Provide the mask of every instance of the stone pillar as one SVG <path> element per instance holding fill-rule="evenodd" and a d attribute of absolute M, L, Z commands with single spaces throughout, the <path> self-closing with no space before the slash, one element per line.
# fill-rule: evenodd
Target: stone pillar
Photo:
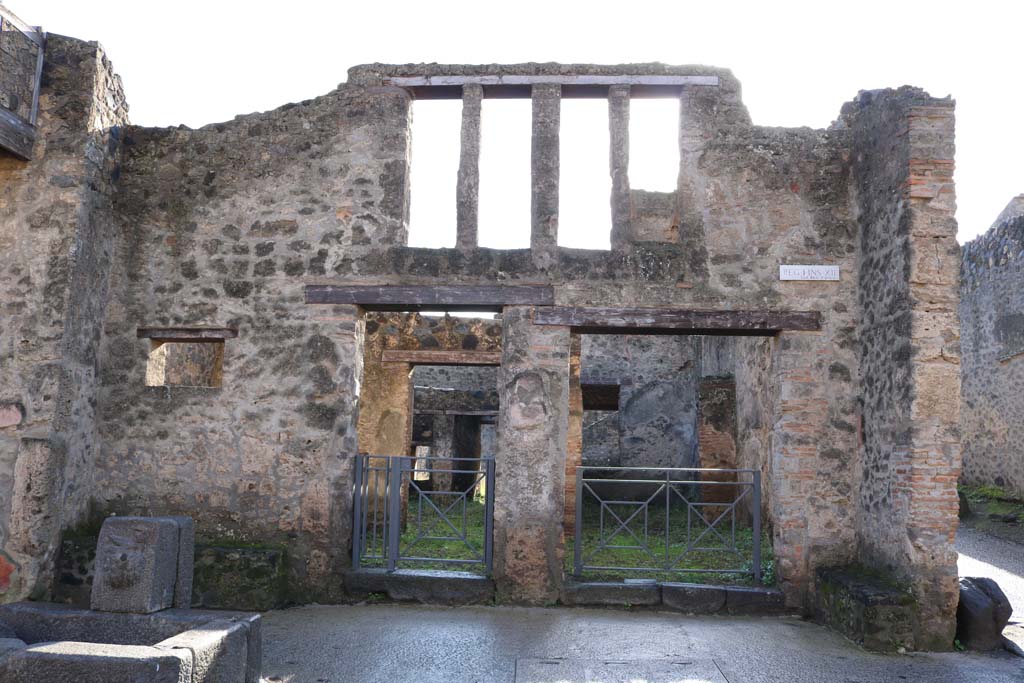
<path fill-rule="evenodd" d="M 582 464 L 583 450 L 583 429 L 584 415 L 581 376 L 581 335 L 572 333 L 570 341 L 569 411 L 565 477 L 565 507 L 563 527 L 566 534 L 571 536 L 575 531 L 575 522 L 576 502 L 575 493 L 577 468 Z"/>
<path fill-rule="evenodd" d="M 48 594 L 53 580 L 56 558 L 60 543 L 61 527 L 60 501 L 65 484 L 66 448 L 60 443 L 48 438 L 22 437 L 14 471 L 9 534 L 6 545 L 14 569 L 12 586 L 14 594 L 40 600 Z M 0 570 L 6 562 L 0 552 Z"/>
<path fill-rule="evenodd" d="M 337 412 L 320 479 L 311 483 L 302 500 L 300 508 L 305 528 L 313 539 L 306 564 L 310 585 L 327 599 L 340 594 L 341 588 L 337 575 L 351 564 L 353 457 L 357 452 L 360 405 L 360 390 L 363 374 L 364 342 L 365 326 L 361 310 L 355 305 L 336 305 L 317 310 L 317 320 L 323 337 L 329 339 L 335 351 L 319 363 L 335 383 L 331 393 Z"/>
<path fill-rule="evenodd" d="M 676 194 L 676 214 L 679 227 L 679 242 L 688 249 L 691 272 L 686 276 L 701 279 L 706 278 L 708 273 L 707 254 L 704 226 L 704 209 L 706 201 L 705 176 L 700 164 L 710 132 L 718 129 L 722 124 L 715 119 L 717 109 L 707 98 L 716 96 L 701 86 L 684 86 L 680 98 L 679 140 L 680 166 Z"/>
<path fill-rule="evenodd" d="M 498 424 L 494 526 L 494 575 L 500 599 L 542 605 L 559 597 L 563 571 L 563 545 L 564 483 L 568 428 L 570 332 L 567 327 L 532 326 L 529 307 L 514 306 L 504 308 L 503 356 L 499 377 L 500 410 Z"/>
<path fill-rule="evenodd" d="M 629 160 L 630 85 L 612 85 L 609 90 L 610 170 L 612 185 L 611 203 L 612 221 L 611 242 L 612 248 L 622 248 L 630 239 L 631 208 L 630 187 L 628 174 Z"/>
<path fill-rule="evenodd" d="M 452 491 L 452 474 L 446 471 L 454 468 L 451 458 L 455 457 L 455 433 L 455 415 L 434 415 L 433 424 L 433 442 L 430 461 L 432 487 L 434 491 Z"/>
<path fill-rule="evenodd" d="M 479 174 L 479 165 L 481 138 L 481 105 L 483 93 L 482 86 L 478 84 L 468 84 L 463 86 L 463 99 L 460 160 L 457 183 L 457 230 L 456 247 L 460 249 L 471 249 L 476 247 L 478 242 Z"/>
<path fill-rule="evenodd" d="M 531 245 L 535 258 L 540 257 L 542 261 L 557 245 L 559 201 L 559 185 L 560 153 L 559 138 L 561 86 L 557 84 L 539 84 L 532 87 L 532 141 L 531 164 L 532 175 L 531 226 Z"/>

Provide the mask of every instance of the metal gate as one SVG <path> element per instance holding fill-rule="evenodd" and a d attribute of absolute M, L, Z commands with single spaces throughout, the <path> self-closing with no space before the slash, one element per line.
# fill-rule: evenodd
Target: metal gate
<path fill-rule="evenodd" d="M 754 470 L 682 468 L 594 467 L 577 467 L 573 574 L 578 577 L 585 571 L 618 572 L 750 574 L 757 585 L 761 582 L 761 472 Z"/>
<path fill-rule="evenodd" d="M 400 568 L 424 568 L 450 565 L 490 573 L 492 564 L 494 458 L 417 458 L 409 456 L 363 455 L 356 456 L 354 483 L 353 567 L 383 567 L 390 571 Z"/>

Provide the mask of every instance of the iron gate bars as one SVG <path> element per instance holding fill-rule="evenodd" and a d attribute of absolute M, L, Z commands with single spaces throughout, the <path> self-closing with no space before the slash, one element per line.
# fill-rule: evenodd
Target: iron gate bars
<path fill-rule="evenodd" d="M 574 576 L 579 577 L 585 571 L 750 574 L 756 584 L 761 584 L 761 471 L 742 469 L 612 467 L 582 466 L 577 468 L 574 549 Z M 737 543 L 737 510 L 743 525 L 748 507 L 740 503 L 749 504 L 751 547 L 749 558 Z M 686 562 L 698 553 L 715 557 L 716 569 Z M 623 558 L 621 551 L 629 551 L 632 567 L 614 563 L 616 557 Z M 736 560 L 737 566 L 726 565 L 718 568 L 719 556 Z"/>
<path fill-rule="evenodd" d="M 492 567 L 492 544 L 494 488 L 494 459 L 488 457 L 474 458 L 417 458 L 409 456 L 387 456 L 360 454 L 355 459 L 353 510 L 353 568 L 358 569 L 361 565 L 384 566 L 389 571 L 411 564 L 467 565 L 480 567 L 489 574 Z M 482 524 L 473 499 L 483 493 Z M 420 475 L 429 475 L 430 486 L 426 486 Z M 482 527 L 482 540 L 474 538 Z"/>

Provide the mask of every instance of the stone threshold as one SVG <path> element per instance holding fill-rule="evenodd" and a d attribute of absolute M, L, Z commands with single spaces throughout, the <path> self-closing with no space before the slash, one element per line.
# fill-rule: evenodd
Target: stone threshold
<path fill-rule="evenodd" d="M 784 593 L 776 588 L 713 585 L 669 582 L 638 582 L 567 582 L 563 589 L 562 603 L 569 605 L 617 607 L 663 607 L 689 614 L 702 615 L 717 614 L 762 616 L 791 614 L 796 612 L 786 608 Z"/>
<path fill-rule="evenodd" d="M 344 576 L 345 593 L 351 597 L 363 599 L 382 594 L 395 601 L 410 601 L 424 604 L 463 605 L 493 603 L 495 596 L 495 586 L 492 579 L 467 572 L 432 570 L 395 570 L 390 572 L 381 568 L 362 568 L 346 572 Z"/>
<path fill-rule="evenodd" d="M 708 585 L 666 582 L 577 582 L 567 581 L 562 590 L 561 603 L 568 606 L 624 607 L 662 607 L 689 614 L 773 615 L 795 614 L 794 610 L 786 608 L 784 594 L 777 588 Z M 495 599 L 495 584 L 491 578 L 465 572 L 430 570 L 396 570 L 391 572 L 380 568 L 363 568 L 347 572 L 344 576 L 345 593 L 353 598 L 364 599 L 382 595 L 393 601 L 440 605 L 491 604 Z"/>

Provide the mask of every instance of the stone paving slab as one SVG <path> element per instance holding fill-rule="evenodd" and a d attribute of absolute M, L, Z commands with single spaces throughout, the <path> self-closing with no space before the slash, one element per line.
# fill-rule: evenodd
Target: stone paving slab
<path fill-rule="evenodd" d="M 264 614 L 264 674 L 268 683 L 397 683 L 517 683 L 517 662 L 526 663 L 523 675 L 531 675 L 534 660 L 566 660 L 562 673 L 570 675 L 573 663 L 639 662 L 640 673 L 648 676 L 671 675 L 673 662 L 715 663 L 722 678 L 691 676 L 676 680 L 715 683 L 931 683 L 1024 683 L 1022 660 L 1006 652 L 887 655 L 869 653 L 827 628 L 793 617 L 688 616 L 671 611 L 572 608 L 470 607 L 452 608 L 403 604 L 372 604 L 351 606 L 306 606 Z M 572 677 L 552 678 L 553 682 L 576 683 Z M 605 683 L 603 677 L 578 680 Z M 642 674 L 628 680 L 646 683 Z M 653 662 L 664 662 L 664 668 L 654 668 Z"/>
<path fill-rule="evenodd" d="M 705 683 L 730 683 L 721 673 L 713 660 L 611 660 L 526 658 L 516 660 L 515 683 L 590 683 L 596 681 L 604 683 L 680 683 L 694 681 Z"/>

